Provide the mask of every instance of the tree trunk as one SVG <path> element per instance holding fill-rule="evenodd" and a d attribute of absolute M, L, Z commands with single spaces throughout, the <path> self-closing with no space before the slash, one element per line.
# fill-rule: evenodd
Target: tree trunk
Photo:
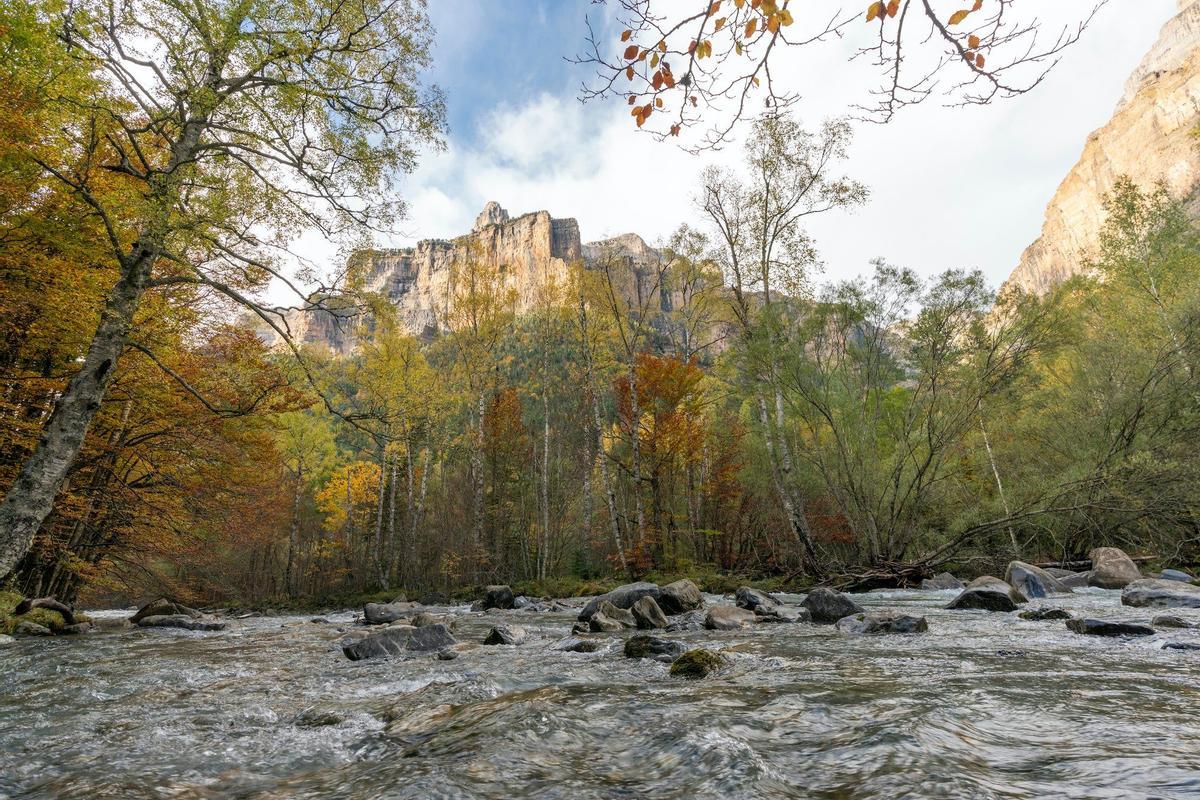
<path fill-rule="evenodd" d="M 383 520 L 386 494 L 387 490 L 387 458 L 385 452 L 380 453 L 380 475 L 378 487 L 378 496 L 373 548 L 373 558 L 376 567 L 377 579 L 381 589 L 389 590 L 387 568 L 384 558 L 383 543 Z"/>
<path fill-rule="evenodd" d="M 35 448 L 0 504 L 0 578 L 8 575 L 31 547 L 36 533 L 53 508 L 54 500 L 83 444 L 84 438 L 112 380 L 158 252 L 135 244 L 122 269 L 122 275 L 109 294 L 97 328 L 79 371 L 74 375 L 58 400 Z"/>

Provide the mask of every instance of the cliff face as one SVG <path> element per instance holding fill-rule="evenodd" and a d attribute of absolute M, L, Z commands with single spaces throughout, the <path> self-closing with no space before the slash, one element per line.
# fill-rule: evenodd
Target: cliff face
<path fill-rule="evenodd" d="M 1024 251 L 1008 282 L 1041 295 L 1083 268 L 1083 256 L 1095 246 L 1105 218 L 1103 199 L 1119 177 L 1126 174 L 1145 189 L 1162 179 L 1175 194 L 1189 190 L 1200 178 L 1200 155 L 1192 132 L 1200 123 L 1200 0 L 1179 0 L 1179 13 L 1164 25 L 1158 40 L 1128 80 L 1123 95 L 1111 120 L 1088 137 L 1081 157 L 1058 188 L 1047 208 L 1041 236 Z"/>
<path fill-rule="evenodd" d="M 411 248 L 365 251 L 354 254 L 365 274 L 366 289 L 383 294 L 395 305 L 401 325 L 412 335 L 428 336 L 446 328 L 456 293 L 454 282 L 466 260 L 474 258 L 501 276 L 503 290 L 511 291 L 517 313 L 529 311 L 537 304 L 541 289 L 550 279 L 562 286 L 568 280 L 570 263 L 582 260 L 586 266 L 607 255 L 615 255 L 635 271 L 660 259 L 660 255 L 635 234 L 627 234 L 608 241 L 582 244 L 576 219 L 556 219 L 544 210 L 513 218 L 495 202 L 489 202 L 477 219 L 473 231 L 452 241 L 426 240 Z M 353 331 L 362 320 L 336 310 L 296 312 L 287 319 L 294 338 L 301 343 L 324 345 L 335 352 L 346 355 L 357 346 Z"/>

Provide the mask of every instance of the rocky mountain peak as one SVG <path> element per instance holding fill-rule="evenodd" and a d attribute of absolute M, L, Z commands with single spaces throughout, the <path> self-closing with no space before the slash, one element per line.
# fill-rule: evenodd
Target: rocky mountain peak
<path fill-rule="evenodd" d="M 488 201 L 477 218 L 473 230 L 478 231 L 490 225 L 502 224 L 507 222 L 511 219 L 508 213 L 497 201 Z"/>

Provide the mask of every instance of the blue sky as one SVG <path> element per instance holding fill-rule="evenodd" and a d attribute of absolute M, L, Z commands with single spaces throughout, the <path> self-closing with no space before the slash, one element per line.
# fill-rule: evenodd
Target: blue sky
<path fill-rule="evenodd" d="M 431 78 L 447 92 L 449 129 L 448 151 L 430 156 L 400 186 L 410 212 L 399 233 L 380 244 L 403 246 L 425 238 L 446 238 L 466 232 L 486 200 L 497 200 L 514 215 L 545 208 L 558 217 L 576 217 L 585 241 L 636 231 L 652 244 L 663 241 L 679 223 L 700 223 L 693 201 L 698 175 L 704 164 L 736 162 L 736 149 L 697 158 L 635 131 L 623 102 L 579 104 L 577 90 L 589 71 L 563 60 L 583 49 L 586 13 L 603 27 L 607 8 L 590 0 L 429 0 L 431 18 L 438 32 Z M 994 285 L 1004 280 L 1041 227 L 1045 205 L 1080 154 L 1087 135 L 1109 119 L 1127 78 L 1176 8 L 1175 0 L 1110 0 L 1081 42 L 1069 50 L 1048 79 L 1031 93 L 986 107 L 944 108 L 934 101 L 908 110 L 887 126 L 859 124 L 846 172 L 870 186 L 872 200 L 854 213 L 825 217 L 811 226 L 824 261 L 823 281 L 867 272 L 871 258 L 880 257 L 927 275 L 957 267 L 982 269 Z M 812 126 L 862 100 L 873 78 L 859 62 L 846 62 L 855 43 L 842 41 L 784 66 L 804 95 L 799 115 Z M 1077 18 L 1094 0 L 1025 0 L 1017 4 L 1036 12 Z M 629 191 L 630 182 L 657 188 Z M 805 0 L 818 6 L 843 0 Z"/>

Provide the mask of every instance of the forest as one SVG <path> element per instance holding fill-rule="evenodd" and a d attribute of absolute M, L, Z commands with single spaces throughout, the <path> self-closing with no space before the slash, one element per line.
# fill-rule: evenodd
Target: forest
<path fill-rule="evenodd" d="M 289 282 L 283 243 L 303 227 L 364 247 L 363 232 L 403 211 L 399 202 L 361 203 L 444 137 L 444 97 L 420 84 L 433 30 L 419 13 L 370 18 L 361 42 L 343 33 L 347 19 L 323 25 L 317 7 L 245 3 L 282 21 L 279 33 L 187 13 L 188 3 L 161 3 L 149 19 L 58 16 L 56 6 L 0 1 L 0 410 L 1 572 L 22 596 L 99 601 L 165 594 L 197 603 L 296 604 L 370 595 L 472 592 L 483 584 L 527 585 L 536 594 L 577 594 L 586 584 L 690 576 L 703 586 L 758 578 L 780 587 L 824 584 L 849 589 L 912 585 L 946 567 L 981 574 L 1013 560 L 1071 562 L 1106 544 L 1180 565 L 1200 562 L 1200 240 L 1189 196 L 1123 179 L 1106 199 L 1107 224 L 1087 270 L 1044 297 L 992 286 L 968 269 L 935 274 L 881 260 L 859 279 L 827 281 L 809 221 L 863 204 L 871 182 L 846 159 L 851 123 L 812 124 L 785 107 L 752 121 L 737 168 L 699 170 L 685 191 L 695 202 L 649 271 L 612 256 L 540 287 L 533 310 L 520 311 L 498 272 L 469 257 L 456 266 L 453 301 L 433 336 L 408 335 L 385 298 L 365 292 L 352 264 L 319 291 L 301 290 L 306 308 L 337 306 L 363 344 L 350 357 L 259 336 L 285 319 L 261 298 L 271 282 Z M 121 49 L 153 36 L 169 55 L 163 67 Z M 654 109 L 634 107 L 639 128 Z"/>

